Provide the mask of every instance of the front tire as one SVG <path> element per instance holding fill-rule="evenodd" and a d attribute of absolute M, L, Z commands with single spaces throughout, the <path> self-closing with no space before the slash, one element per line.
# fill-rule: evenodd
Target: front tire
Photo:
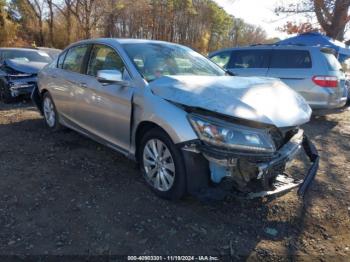
<path fill-rule="evenodd" d="M 183 158 L 179 149 L 174 144 L 168 135 L 160 129 L 154 128 L 146 133 L 141 140 L 139 154 L 138 158 L 141 165 L 142 172 L 147 183 L 154 192 L 160 197 L 165 199 L 176 200 L 182 198 L 186 192 L 186 176 Z"/>
<path fill-rule="evenodd" d="M 43 96 L 42 109 L 46 126 L 55 131 L 59 130 L 60 128 L 59 120 L 57 111 L 55 105 L 51 96 L 48 92 L 45 92 Z"/>

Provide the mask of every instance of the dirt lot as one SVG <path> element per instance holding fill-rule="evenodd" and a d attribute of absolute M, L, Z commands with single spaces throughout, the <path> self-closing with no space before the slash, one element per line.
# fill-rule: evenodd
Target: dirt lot
<path fill-rule="evenodd" d="M 67 255 L 134 254 L 163 255 L 167 254 L 218 255 L 231 255 L 242 258 L 278 260 L 285 259 L 309 260 L 310 258 L 322 260 L 347 260 L 350 255 L 350 112 L 314 120 L 304 128 L 319 149 L 322 159 L 318 176 L 303 202 L 297 198 L 295 192 L 291 192 L 277 199 L 241 201 L 234 199 L 218 202 L 204 203 L 191 197 L 179 202 L 171 202 L 159 199 L 148 190 L 135 164 L 122 156 L 72 131 L 64 130 L 53 134 L 45 128 L 42 118 L 30 103 L 21 103 L 12 105 L 0 105 L 0 254 L 30 254 L 35 255 L 46 254 Z"/>

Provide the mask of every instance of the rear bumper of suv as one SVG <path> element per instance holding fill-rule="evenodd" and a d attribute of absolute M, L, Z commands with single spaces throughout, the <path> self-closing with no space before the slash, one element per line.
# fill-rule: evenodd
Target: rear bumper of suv
<path fill-rule="evenodd" d="M 313 113 L 313 115 L 317 116 L 321 116 L 331 114 L 337 114 L 342 113 L 347 110 L 349 109 L 348 99 L 349 98 L 345 97 L 341 99 L 338 104 L 325 108 L 314 108 L 312 109 Z"/>

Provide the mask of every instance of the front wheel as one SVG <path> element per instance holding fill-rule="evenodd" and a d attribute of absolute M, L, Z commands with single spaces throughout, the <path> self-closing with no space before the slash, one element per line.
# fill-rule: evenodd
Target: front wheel
<path fill-rule="evenodd" d="M 48 92 L 45 92 L 43 96 L 42 111 L 44 116 L 45 122 L 48 127 L 53 130 L 58 130 L 60 127 L 58 116 L 58 114 L 54 103 L 52 98 Z"/>
<path fill-rule="evenodd" d="M 153 191 L 159 196 L 166 199 L 173 199 L 171 200 L 179 199 L 185 195 L 186 191 L 186 176 L 183 158 L 179 149 L 174 144 L 168 135 L 163 131 L 161 129 L 155 128 L 145 134 L 141 141 L 139 155 L 139 160 L 141 164 L 141 168 L 146 181 Z"/>

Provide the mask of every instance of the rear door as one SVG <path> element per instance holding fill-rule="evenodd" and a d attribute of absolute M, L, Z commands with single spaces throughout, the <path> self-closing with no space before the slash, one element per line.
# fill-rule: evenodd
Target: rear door
<path fill-rule="evenodd" d="M 311 54 L 309 50 L 287 49 L 272 49 L 270 67 L 268 71 L 267 76 L 271 77 L 280 78 L 283 82 L 303 96 L 310 103 L 313 99 L 313 91 L 310 85 L 310 81 L 315 73 L 313 69 L 312 59 Z"/>
<path fill-rule="evenodd" d="M 227 67 L 229 71 L 236 75 L 243 76 L 266 76 L 268 70 L 270 55 L 270 51 L 267 49 L 257 49 L 253 49 L 234 50 L 232 51 L 231 58 Z"/>
<path fill-rule="evenodd" d="M 80 88 L 79 85 L 81 81 L 83 81 L 84 76 L 82 73 L 82 68 L 85 60 L 88 53 L 89 45 L 86 44 L 82 45 L 71 47 L 71 48 L 60 56 L 58 62 L 57 67 L 53 70 L 45 77 L 51 86 L 50 91 L 51 92 L 57 108 L 61 115 L 73 122 L 76 122 L 75 116 L 74 112 L 79 105 L 76 104 L 76 100 L 75 95 L 79 92 Z"/>

